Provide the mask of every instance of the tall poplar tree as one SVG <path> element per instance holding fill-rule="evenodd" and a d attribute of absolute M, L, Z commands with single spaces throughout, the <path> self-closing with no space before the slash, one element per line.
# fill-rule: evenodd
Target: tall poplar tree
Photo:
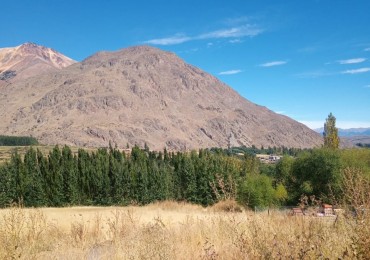
<path fill-rule="evenodd" d="M 338 149 L 339 147 L 339 143 L 338 130 L 336 127 L 336 119 L 331 112 L 328 116 L 324 125 L 324 134 L 323 132 L 324 138 L 324 147 L 332 149 Z"/>

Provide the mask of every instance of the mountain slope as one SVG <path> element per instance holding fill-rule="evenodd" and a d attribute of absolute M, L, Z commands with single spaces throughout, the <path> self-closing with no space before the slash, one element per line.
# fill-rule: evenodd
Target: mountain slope
<path fill-rule="evenodd" d="M 186 63 L 175 55 L 152 47 L 140 46 L 125 49 L 115 52 L 100 52 L 79 63 L 74 64 L 61 70 L 42 75 L 5 87 L 0 95 L 0 115 L 4 122 L 0 126 L 0 133 L 15 135 L 32 135 L 48 145 L 57 143 L 84 146 L 107 146 L 109 141 L 121 147 L 137 144 L 142 145 L 146 142 L 150 148 L 157 149 L 167 148 L 181 150 L 203 147 L 251 145 L 262 146 L 313 147 L 322 144 L 321 136 L 303 125 L 285 116 L 276 114 L 264 107 L 256 105 L 245 99 L 219 80 L 201 70 Z"/>
<path fill-rule="evenodd" d="M 52 49 L 34 44 L 35 43 L 26 43 L 16 47 L 4 48 L 0 48 L 0 86 L 15 82 L 33 76 L 41 74 L 45 72 L 63 68 L 75 63 L 75 61 Z"/>

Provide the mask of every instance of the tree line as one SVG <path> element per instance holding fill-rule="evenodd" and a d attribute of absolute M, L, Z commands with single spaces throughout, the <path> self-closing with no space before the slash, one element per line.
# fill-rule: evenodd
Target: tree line
<path fill-rule="evenodd" d="M 134 146 L 128 155 L 116 148 L 100 149 L 92 153 L 80 148 L 75 155 L 68 146 L 60 147 L 56 146 L 46 155 L 31 146 L 23 157 L 15 151 L 8 162 L 0 166 L 0 207 L 6 207 L 12 202 L 23 203 L 26 207 L 88 205 L 125 205 L 134 204 L 143 205 L 156 201 L 168 200 L 185 201 L 207 206 L 224 199 L 236 199 L 242 204 L 250 207 L 261 206 L 296 205 L 303 194 L 309 196 L 314 195 L 330 203 L 341 195 L 342 171 L 348 167 L 360 169 L 365 178 L 370 178 L 370 149 L 357 149 L 343 150 L 323 148 L 303 151 L 295 157 L 286 155 L 275 165 L 262 164 L 256 156 L 249 154 L 235 156 L 222 150 L 203 149 L 186 153 L 160 152 L 154 152 Z"/>
<path fill-rule="evenodd" d="M 37 145 L 38 143 L 37 139 L 33 138 L 35 137 L 21 136 L 8 136 L 0 135 L 0 146 L 26 146 Z"/>
<path fill-rule="evenodd" d="M 22 158 L 17 152 L 13 153 L 9 162 L 0 167 L 0 206 L 4 207 L 11 202 L 21 202 L 26 206 L 55 206 L 78 205 L 109 205 L 146 204 L 154 201 L 165 200 L 183 200 L 204 205 L 213 204 L 217 199 L 213 188 L 219 189 L 218 184 L 211 185 L 222 179 L 226 181 L 236 179 L 241 172 L 242 163 L 239 159 L 220 155 L 216 155 L 207 150 L 194 151 L 190 153 L 169 153 L 165 150 L 158 153 L 134 147 L 129 155 L 114 148 L 102 149 L 90 153 L 80 148 L 75 156 L 67 145 L 62 148 L 56 146 L 45 157 L 40 150 L 31 147 Z"/>

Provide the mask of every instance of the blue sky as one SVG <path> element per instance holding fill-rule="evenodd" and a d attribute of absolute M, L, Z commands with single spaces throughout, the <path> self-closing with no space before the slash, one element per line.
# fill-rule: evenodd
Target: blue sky
<path fill-rule="evenodd" d="M 304 123 L 311 127 L 321 127 L 330 111 L 337 117 L 337 126 L 342 128 L 359 127 L 370 127 L 370 0 L 317 0 L 225 1 L 216 0 L 202 1 L 157 0 L 115 1 L 41 0 L 19 1 L 5 1 L 1 4 L 0 29 L 0 47 L 16 46 L 28 41 L 53 48 L 74 59 L 80 61 L 100 50 L 115 50 L 136 45 L 147 44 L 166 50 L 174 52 L 186 61 L 214 75 L 237 91 L 247 99 Z"/>

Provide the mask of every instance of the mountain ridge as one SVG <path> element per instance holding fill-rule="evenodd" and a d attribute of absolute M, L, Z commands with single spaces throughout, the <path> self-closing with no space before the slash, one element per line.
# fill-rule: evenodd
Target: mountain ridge
<path fill-rule="evenodd" d="M 99 52 L 79 62 L 57 71 L 52 71 L 5 87 L 0 97 L 0 104 L 4 104 L 0 115 L 5 123 L 0 126 L 0 132 L 13 135 L 33 135 L 46 144 L 66 144 L 82 146 L 107 146 L 109 141 L 120 147 L 147 143 L 152 149 L 161 149 L 165 147 L 175 150 L 183 150 L 218 146 L 222 147 L 243 145 L 300 147 L 305 148 L 322 145 L 322 137 L 307 127 L 285 116 L 276 114 L 267 108 L 253 103 L 242 97 L 238 93 L 215 77 L 187 63 L 176 55 L 150 46 L 136 46 L 112 52 Z"/>
<path fill-rule="evenodd" d="M 370 136 L 370 127 L 362 127 L 358 128 L 347 128 L 349 129 L 338 128 L 338 135 L 341 137 L 345 137 L 364 136 Z M 316 132 L 321 134 L 324 132 L 324 128 L 323 127 L 321 128 L 314 129 Z"/>

